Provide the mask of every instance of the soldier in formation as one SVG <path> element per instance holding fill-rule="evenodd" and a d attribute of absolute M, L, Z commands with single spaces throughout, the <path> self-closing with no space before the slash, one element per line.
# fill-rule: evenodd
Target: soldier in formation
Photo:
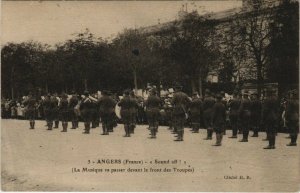
<path fill-rule="evenodd" d="M 222 101 L 222 97 L 221 95 L 217 95 L 216 98 L 216 102 L 213 107 L 212 112 L 212 122 L 213 128 L 216 134 L 216 142 L 215 146 L 221 146 L 222 139 L 224 134 L 224 130 L 226 121 L 226 109 L 224 104 Z"/>
<path fill-rule="evenodd" d="M 173 126 L 177 133 L 177 139 L 174 141 L 183 141 L 184 129 L 184 125 L 187 118 L 187 106 L 189 105 L 190 101 L 189 97 L 185 93 L 181 91 L 181 87 L 180 86 L 176 86 L 175 88 L 175 92 L 171 103 L 173 107 L 173 113 L 172 111 L 173 121 Z"/>
<path fill-rule="evenodd" d="M 116 102 L 110 95 L 110 92 L 108 91 L 104 91 L 102 93 L 102 97 L 99 99 L 98 103 L 100 115 L 102 123 L 102 127 L 103 131 L 102 135 L 109 135 L 109 132 L 113 130 L 114 117 Z"/>
<path fill-rule="evenodd" d="M 267 133 L 267 138 L 269 142 L 269 145 L 263 149 L 275 149 L 276 130 L 278 118 L 279 118 L 278 110 L 279 104 L 276 98 L 274 91 L 268 89 L 266 98 L 263 104 L 263 113 L 262 120 L 266 129 Z"/>
<path fill-rule="evenodd" d="M 52 100 L 50 93 L 48 93 L 45 98 L 42 105 L 44 110 L 44 113 L 47 125 L 47 130 L 52 130 L 53 127 L 54 115 L 55 101 Z"/>
<path fill-rule="evenodd" d="M 99 126 L 99 109 L 97 101 L 98 100 L 97 97 L 98 99 L 97 95 L 94 95 L 93 98 L 95 100 L 92 100 L 91 107 L 91 128 L 93 128 L 93 129 Z"/>
<path fill-rule="evenodd" d="M 258 95 L 257 93 L 253 93 L 251 96 L 251 105 L 250 109 L 251 113 L 251 125 L 253 132 L 252 138 L 253 137 L 258 137 L 259 130 L 261 121 L 261 110 L 262 106 L 261 102 L 258 97 Z"/>
<path fill-rule="evenodd" d="M 52 114 L 54 121 L 54 127 L 52 127 L 57 129 L 59 126 L 59 98 L 56 92 L 52 97 L 51 95 L 51 100 L 53 104 L 53 110 L 52 108 L 53 114 L 53 116 Z"/>
<path fill-rule="evenodd" d="M 251 113 L 250 109 L 251 107 L 251 103 L 248 97 L 248 93 L 246 91 L 243 95 L 243 100 L 242 98 L 239 110 L 239 115 L 242 131 L 243 136 L 242 140 L 239 141 L 241 142 L 248 142 L 249 131 L 250 127 L 250 123 Z"/>
<path fill-rule="evenodd" d="M 239 116 L 239 112 L 240 100 L 238 99 L 237 92 L 234 92 L 233 94 L 233 98 L 229 103 L 229 114 L 230 124 L 232 128 L 232 136 L 228 138 L 237 138 L 238 129 L 239 125 L 238 124 Z"/>
<path fill-rule="evenodd" d="M 131 110 L 132 109 L 134 105 L 132 100 L 131 99 L 129 95 L 130 94 L 128 90 L 127 89 L 124 93 L 123 97 L 119 103 L 118 104 L 121 108 L 120 112 L 122 121 L 123 121 L 125 133 L 125 136 L 123 137 L 130 137 L 131 135 L 130 128 L 132 124 L 132 119 L 133 121 Z"/>
<path fill-rule="evenodd" d="M 189 105 L 190 118 L 192 127 L 192 132 L 195 133 L 199 133 L 201 119 L 202 113 L 202 102 L 200 98 L 199 97 L 197 92 L 195 92 L 194 94 L 193 92 L 192 100 L 190 104 Z"/>
<path fill-rule="evenodd" d="M 156 134 L 158 130 L 159 123 L 160 109 L 161 104 L 161 100 L 157 95 L 157 93 L 155 89 L 154 89 L 150 91 L 150 95 L 148 98 L 145 103 L 146 111 L 147 118 L 149 126 L 149 129 L 151 133 L 151 138 L 156 138 Z"/>
<path fill-rule="evenodd" d="M 133 134 L 134 134 L 134 131 L 136 127 L 137 116 L 138 110 L 138 102 L 137 97 L 136 97 L 134 92 L 132 90 L 130 93 L 130 98 L 132 103 L 130 111 L 131 113 L 131 118 L 132 118 L 130 126 L 130 133 Z"/>
<path fill-rule="evenodd" d="M 250 128 L 253 130 L 253 137 L 257 137 L 260 129 L 265 127 L 267 134 L 267 138 L 269 145 L 264 149 L 275 149 L 275 142 L 278 125 L 278 120 L 281 118 L 279 108 L 280 105 L 274 92 L 271 90 L 266 91 L 266 97 L 262 103 L 256 93 L 252 94 L 250 100 L 248 93 L 244 91 L 242 101 L 237 97 L 239 93 L 233 92 L 233 98 L 228 103 L 224 98 L 224 93 L 217 94 L 215 100 L 209 90 L 205 90 L 205 97 L 203 101 L 199 98 L 197 93 L 193 93 L 191 101 L 186 94 L 181 91 L 181 87 L 176 86 L 173 98 L 167 98 L 163 104 L 161 99 L 157 95 L 157 91 L 153 89 L 144 104 L 151 133 L 151 138 L 155 138 L 158 130 L 160 111 L 161 108 L 168 109 L 165 114 L 169 113 L 171 122 L 170 127 L 174 126 L 177 136 L 176 141 L 183 141 L 184 128 L 188 112 L 194 133 L 199 133 L 200 121 L 203 117 L 204 122 L 204 126 L 207 130 L 207 139 L 212 139 L 213 130 L 216 134 L 216 145 L 220 146 L 225 131 L 226 115 L 226 110 L 228 106 L 229 112 L 230 123 L 232 130 L 232 138 L 237 138 L 238 127 L 242 128 L 243 136 L 242 142 L 247 142 Z M 79 106 L 80 113 L 84 123 L 84 133 L 89 133 L 91 121 L 93 121 L 94 106 L 97 106 L 96 113 L 96 117 L 101 117 L 102 123 L 103 135 L 107 135 L 113 128 L 116 124 L 115 119 L 115 108 L 116 102 L 110 95 L 109 91 L 103 91 L 103 96 L 97 100 L 89 95 L 90 94 L 86 91 L 81 101 L 75 93 L 75 91 L 69 101 L 65 93 L 59 99 L 56 94 L 53 95 L 47 94 L 44 99 L 40 101 L 47 123 L 48 130 L 52 130 L 54 122 L 59 121 L 55 119 L 59 113 L 62 124 L 62 132 L 67 132 L 68 121 L 72 120 L 72 128 L 78 128 L 78 117 L 74 110 Z M 290 132 L 291 142 L 287 146 L 296 146 L 297 137 L 299 132 L 299 112 L 298 91 L 290 92 L 285 103 L 285 113 L 283 114 L 286 125 Z M 121 108 L 121 117 L 124 124 L 125 132 L 125 137 L 129 137 L 133 132 L 136 122 L 136 114 L 138 106 L 138 102 L 132 91 L 126 90 L 123 98 L 118 104 Z M 37 101 L 35 97 L 30 94 L 23 102 L 27 109 L 26 114 L 30 122 L 30 128 L 34 130 L 36 113 Z"/>
<path fill-rule="evenodd" d="M 285 120 L 286 120 L 288 129 L 289 129 L 291 142 L 286 146 L 297 146 L 297 139 L 299 131 L 299 109 L 298 92 L 299 91 L 295 90 L 291 92 L 290 91 L 289 98 L 287 101 L 286 107 Z"/>
<path fill-rule="evenodd" d="M 79 99 L 76 93 L 75 92 L 74 90 L 72 93 L 72 96 L 69 101 L 70 114 L 72 125 L 71 129 L 75 129 L 78 128 L 78 113 L 76 111 L 77 105 L 79 105 L 78 102 L 79 104 Z"/>
<path fill-rule="evenodd" d="M 27 117 L 30 123 L 30 129 L 34 129 L 35 125 L 36 109 L 37 106 L 36 99 L 32 94 L 33 93 L 29 93 L 28 99 L 24 101 L 24 105 L 26 105 L 27 111 Z"/>
<path fill-rule="evenodd" d="M 213 106 L 215 102 L 215 100 L 211 95 L 210 91 L 207 88 L 205 91 L 205 97 L 203 103 L 203 117 L 204 127 L 207 131 L 207 137 L 204 139 L 208 140 L 212 140 L 213 131 L 212 124 L 212 112 Z"/>
<path fill-rule="evenodd" d="M 68 96 L 65 94 L 63 94 L 61 100 L 60 99 L 59 109 L 62 125 L 63 130 L 60 132 L 67 132 L 67 130 L 70 112 L 69 103 L 67 99 Z"/>
<path fill-rule="evenodd" d="M 82 99 L 80 104 L 80 108 L 81 116 L 84 122 L 84 130 L 83 134 L 88 134 L 90 133 L 90 129 L 92 117 L 92 110 L 93 106 L 92 105 L 92 101 L 89 97 L 89 92 L 87 91 L 84 92 L 84 97 Z"/>

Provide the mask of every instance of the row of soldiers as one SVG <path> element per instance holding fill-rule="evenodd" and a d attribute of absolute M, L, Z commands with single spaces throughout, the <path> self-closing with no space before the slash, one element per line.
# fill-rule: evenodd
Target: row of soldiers
<path fill-rule="evenodd" d="M 160 99 L 155 89 L 150 91 L 150 95 L 144 104 L 150 131 L 151 138 L 156 138 L 159 124 L 159 119 L 161 115 L 161 109 L 164 108 L 169 119 L 170 126 L 177 135 L 176 141 L 183 141 L 184 128 L 188 115 L 192 125 L 192 131 L 195 133 L 199 132 L 201 122 L 203 122 L 203 126 L 207 131 L 207 140 L 211 140 L 214 131 L 216 134 L 216 145 L 220 146 L 225 131 L 226 119 L 226 113 L 229 109 L 229 118 L 231 127 L 233 132 L 231 138 L 237 138 L 238 129 L 242 130 L 243 136 L 242 142 L 248 142 L 249 131 L 251 127 L 254 132 L 253 137 L 257 137 L 259 129 L 263 123 L 267 133 L 267 139 L 270 145 L 265 148 L 270 149 L 275 149 L 276 128 L 279 118 L 279 114 L 278 110 L 279 104 L 274 92 L 268 91 L 267 96 L 263 103 L 259 99 L 256 93 L 251 95 L 251 101 L 247 92 L 240 96 L 236 91 L 233 95 L 233 99 L 228 102 L 224 99 L 224 93 L 220 93 L 213 97 L 209 90 L 205 90 L 205 97 L 201 100 L 196 92 L 190 99 L 188 95 L 181 91 L 181 87 L 176 87 L 174 95 L 170 100 L 168 105 Z M 125 133 L 125 137 L 130 137 L 134 132 L 136 125 L 136 117 L 139 106 L 137 98 L 132 91 L 126 90 L 121 101 L 117 103 L 109 91 L 103 91 L 102 96 L 98 99 L 92 98 L 86 90 L 81 100 L 75 94 L 68 100 L 67 95 L 63 95 L 59 101 L 56 96 L 47 95 L 42 102 L 47 123 L 48 129 L 52 131 L 53 121 L 58 128 L 58 122 L 57 115 L 60 114 L 63 128 L 62 132 L 67 132 L 68 121 L 72 120 L 72 129 L 78 128 L 78 114 L 80 113 L 85 125 L 84 134 L 90 133 L 90 126 L 95 127 L 99 124 L 99 114 L 102 122 L 103 135 L 108 135 L 116 124 L 115 108 L 117 104 L 121 109 L 121 117 L 124 124 Z M 299 129 L 298 97 L 296 92 L 291 92 L 286 104 L 286 110 L 285 117 L 287 125 L 291 132 L 291 142 L 289 145 L 295 146 Z M 34 112 L 36 101 L 31 95 L 26 101 L 28 118 L 30 119 L 30 125 L 33 130 L 34 127 Z"/>

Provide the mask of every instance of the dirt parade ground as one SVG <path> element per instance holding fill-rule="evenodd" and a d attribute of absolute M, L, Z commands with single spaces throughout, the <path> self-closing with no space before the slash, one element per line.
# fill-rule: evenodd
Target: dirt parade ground
<path fill-rule="evenodd" d="M 1 167 L 2 191 L 219 191 L 225 191 L 296 192 L 300 191 L 300 170 L 299 147 L 287 147 L 286 145 L 289 141 L 287 134 L 279 133 L 277 137 L 275 150 L 267 150 L 263 149 L 268 143 L 262 140 L 266 136 L 262 131 L 257 139 L 249 137 L 249 143 L 240 143 L 241 134 L 238 139 L 228 139 L 232 131 L 227 131 L 221 147 L 212 146 L 216 140 L 203 140 L 206 136 L 206 131 L 201 128 L 200 133 L 191 133 L 189 128 L 185 128 L 184 142 L 175 142 L 173 134 L 165 127 L 160 127 L 156 139 L 149 139 L 149 132 L 146 125 L 137 126 L 135 133 L 131 138 L 124 137 L 123 125 L 119 124 L 115 131 L 107 136 L 100 135 L 101 131 L 99 127 L 91 130 L 91 134 L 87 135 L 82 134 L 83 123 L 79 124 L 79 129 L 73 130 L 69 129 L 67 133 L 61 133 L 61 128 L 47 131 L 45 125 L 45 121 L 36 121 L 36 129 L 30 131 L 28 122 L 19 120 L 5 120 L 1 121 Z"/>

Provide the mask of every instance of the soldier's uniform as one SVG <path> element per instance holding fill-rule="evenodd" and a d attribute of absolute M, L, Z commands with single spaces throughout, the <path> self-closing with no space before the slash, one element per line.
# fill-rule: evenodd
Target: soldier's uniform
<path fill-rule="evenodd" d="M 214 103 L 215 105 L 215 100 L 210 94 L 209 90 L 206 90 L 205 93 L 205 97 L 203 103 L 203 118 L 204 128 L 207 129 L 207 135 L 206 140 L 211 140 L 212 138 L 213 133 L 212 122 L 212 110 Z"/>
<path fill-rule="evenodd" d="M 84 95 L 85 96 L 82 100 L 80 104 L 80 109 L 82 120 L 83 118 L 85 128 L 83 134 L 89 134 L 90 132 L 90 126 L 92 118 L 92 110 L 91 112 L 92 106 L 92 102 L 90 98 L 89 97 L 89 92 L 85 90 Z"/>
<path fill-rule="evenodd" d="M 248 93 L 246 91 L 243 95 L 243 98 L 240 105 L 239 114 L 240 121 L 242 129 L 243 135 L 243 139 L 239 141 L 242 142 L 248 142 L 249 131 L 250 127 L 250 123 L 251 113 L 250 109 L 251 107 L 251 103 L 248 97 Z"/>
<path fill-rule="evenodd" d="M 225 124 L 226 122 L 226 109 L 223 102 L 222 101 L 222 97 L 221 95 L 217 95 L 217 102 L 214 104 L 212 112 L 212 120 L 213 128 L 216 133 L 216 146 L 221 146 L 221 142 L 223 137 Z"/>
<path fill-rule="evenodd" d="M 241 120 L 239 115 L 238 120 L 238 134 L 242 134 L 242 125 Z M 242 93 L 239 93 L 238 96 L 238 100 L 240 101 L 240 105 L 243 99 L 243 97 Z"/>
<path fill-rule="evenodd" d="M 75 108 L 78 104 L 79 100 L 77 94 L 76 96 L 75 92 L 72 92 L 72 97 L 70 99 L 69 103 L 70 115 L 72 123 L 72 125 L 71 129 L 75 129 L 78 128 L 78 116 L 76 112 L 75 113 Z"/>
<path fill-rule="evenodd" d="M 122 121 L 124 125 L 125 132 L 125 136 L 123 137 L 130 137 L 130 128 L 132 121 L 132 115 L 131 108 L 132 108 L 134 104 L 129 95 L 129 91 L 125 91 L 124 94 L 124 96 L 118 104 L 121 108 L 120 112 Z"/>
<path fill-rule="evenodd" d="M 52 130 L 53 124 L 54 119 L 53 110 L 55 107 L 55 103 L 51 101 L 51 96 L 49 93 L 45 98 L 42 105 L 44 109 L 44 113 L 47 124 L 48 129 L 46 130 Z"/>
<path fill-rule="evenodd" d="M 156 95 L 156 91 L 153 90 L 145 103 L 146 109 L 147 121 L 148 119 L 149 128 L 151 132 L 151 138 L 156 138 L 156 134 L 158 130 L 159 122 L 160 111 L 159 109 L 161 105 L 161 101 L 159 97 Z"/>
<path fill-rule="evenodd" d="M 99 121 L 100 123 L 99 117 L 100 119 L 99 112 L 99 107 L 97 102 L 96 101 L 92 101 L 91 106 L 91 115 L 92 119 L 91 122 L 92 128 L 95 128 L 99 126 Z M 96 97 L 95 95 L 94 99 Z"/>
<path fill-rule="evenodd" d="M 166 122 L 169 127 L 168 129 L 171 130 L 173 129 L 172 122 L 172 109 L 171 100 L 170 102 L 171 98 L 166 98 L 168 99 L 165 99 L 164 105 L 163 107 L 165 111 L 166 115 L 165 118 Z"/>
<path fill-rule="evenodd" d="M 130 96 L 131 101 L 132 105 L 130 110 L 132 115 L 131 114 L 132 121 L 131 119 L 130 129 L 130 133 L 133 134 L 134 132 L 134 130 L 136 126 L 137 117 L 138 109 L 138 102 L 137 98 L 134 93 L 135 92 L 131 91 Z"/>
<path fill-rule="evenodd" d="M 65 94 L 63 94 L 61 99 L 60 101 L 59 108 L 60 116 L 62 124 L 63 130 L 60 132 L 67 132 L 68 122 L 70 118 L 70 113 L 69 104 L 67 99 L 67 95 Z"/>
<path fill-rule="evenodd" d="M 53 111 L 53 117 L 55 126 L 52 128 L 58 128 L 59 124 L 59 108 L 58 104 L 59 106 L 59 101 L 57 95 L 58 94 L 53 94 L 55 95 L 51 97 L 51 100 L 54 106 Z"/>
<path fill-rule="evenodd" d="M 194 93 L 193 96 L 192 100 L 189 106 L 190 118 L 192 126 L 192 129 L 193 133 L 199 133 L 201 119 L 202 109 L 202 102 L 200 98 L 198 97 L 198 93 Z"/>
<path fill-rule="evenodd" d="M 24 105 L 28 106 L 27 107 L 27 111 L 26 114 L 28 119 L 30 123 L 30 129 L 34 129 L 35 124 L 36 110 L 36 99 L 30 94 L 29 93 L 29 97 L 28 99 L 24 101 Z"/>
<path fill-rule="evenodd" d="M 99 100 L 98 102 L 100 115 L 102 122 L 103 135 L 108 135 L 110 130 L 111 132 L 113 128 L 113 122 L 115 110 L 116 102 L 113 98 L 109 96 L 109 92 L 105 91 L 103 91 L 103 95 Z"/>
<path fill-rule="evenodd" d="M 299 131 L 299 106 L 298 91 L 296 90 L 291 93 L 291 95 L 292 95 L 288 101 L 287 102 L 285 117 L 287 124 L 287 126 L 290 132 L 290 134 L 291 142 L 286 146 L 296 146 L 297 144 L 297 139 Z"/>
<path fill-rule="evenodd" d="M 183 141 L 184 129 L 184 124 L 187 117 L 186 118 L 187 112 L 187 106 L 189 105 L 190 101 L 189 97 L 183 92 L 179 90 L 181 89 L 180 87 L 176 87 L 175 90 L 176 90 L 175 92 L 171 103 L 173 107 L 173 113 L 172 111 L 173 119 L 173 125 L 176 130 L 178 135 L 176 140 L 174 141 Z"/>
<path fill-rule="evenodd" d="M 144 99 L 141 97 L 140 96 L 137 100 L 138 102 L 138 106 L 137 115 L 138 123 L 140 123 L 140 124 L 145 122 L 145 118 L 144 103 Z"/>
<path fill-rule="evenodd" d="M 277 122 L 279 117 L 278 114 L 278 110 L 279 104 L 275 96 L 273 91 L 267 91 L 267 97 L 263 105 L 263 116 L 262 120 L 267 131 L 267 138 L 269 141 L 269 145 L 263 149 L 275 149 L 275 144 L 276 132 Z"/>
<path fill-rule="evenodd" d="M 226 127 L 229 125 L 227 124 L 226 123 L 229 122 L 229 118 L 227 118 L 228 116 L 227 117 L 228 113 L 228 103 L 226 99 L 225 98 L 225 92 L 223 91 L 221 91 L 220 94 L 222 98 L 221 102 L 222 102 L 225 108 L 226 115 L 225 125 L 224 126 L 224 130 L 223 134 L 226 135 Z"/>
<path fill-rule="evenodd" d="M 240 101 L 237 97 L 236 93 L 233 94 L 233 98 L 229 103 L 229 115 L 230 123 L 232 130 L 232 136 L 228 138 L 237 138 L 238 129 L 239 125 L 238 126 L 239 115 Z"/>
<path fill-rule="evenodd" d="M 253 134 L 252 137 L 258 137 L 259 127 L 260 129 L 261 117 L 261 110 L 262 106 L 261 102 L 258 97 L 257 93 L 253 93 L 255 94 L 252 94 L 251 107 L 250 112 L 251 110 L 251 126 L 253 130 Z"/>

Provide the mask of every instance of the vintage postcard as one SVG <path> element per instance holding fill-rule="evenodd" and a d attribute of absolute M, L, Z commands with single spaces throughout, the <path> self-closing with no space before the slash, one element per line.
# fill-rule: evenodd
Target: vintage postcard
<path fill-rule="evenodd" d="M 1 191 L 122 192 L 300 192 L 300 152 L 298 136 L 299 130 L 299 0 L 222 0 L 146 1 L 142 0 L 106 1 L 97 0 L 67 1 L 3 1 L 1 3 Z"/>

